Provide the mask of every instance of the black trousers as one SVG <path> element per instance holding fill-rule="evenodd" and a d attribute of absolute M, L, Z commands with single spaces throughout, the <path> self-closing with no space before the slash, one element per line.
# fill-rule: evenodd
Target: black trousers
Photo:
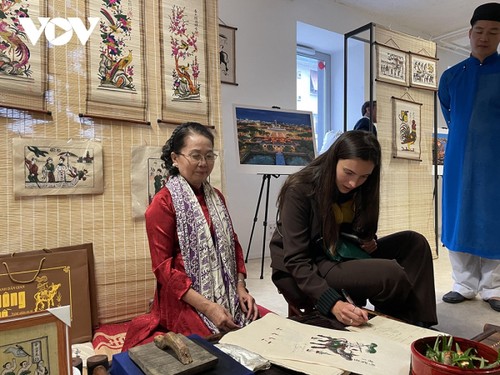
<path fill-rule="evenodd" d="M 436 303 L 433 264 L 431 249 L 426 238 L 417 232 L 409 231 L 403 231 L 386 236 L 377 240 L 377 250 L 371 254 L 373 258 L 355 260 L 336 263 L 326 260 L 318 263 L 319 271 L 331 287 L 339 291 L 344 288 L 355 301 L 363 301 L 367 299 L 372 303 L 377 311 L 411 323 L 423 323 L 429 326 L 437 324 Z"/>

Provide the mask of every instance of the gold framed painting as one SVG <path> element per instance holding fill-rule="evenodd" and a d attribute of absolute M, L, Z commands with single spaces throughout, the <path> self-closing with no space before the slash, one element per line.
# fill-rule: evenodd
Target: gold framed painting
<path fill-rule="evenodd" d="M 434 58 L 426 56 L 410 53 L 410 86 L 413 87 L 426 89 L 435 91 L 437 88 L 437 60 Z"/>
<path fill-rule="evenodd" d="M 49 310 L 32 314 L 17 316 L 13 318 L 0 318 L 0 329 L 2 333 L 2 338 L 0 346 L 0 362 L 5 373 L 21 373 L 70 375 L 71 353 L 68 335 L 68 325 L 55 314 Z"/>
<path fill-rule="evenodd" d="M 219 25 L 219 63 L 221 82 L 230 84 L 237 85 L 236 80 L 236 71 L 235 40 L 236 28 L 230 26 L 224 25 Z"/>
<path fill-rule="evenodd" d="M 382 45 L 376 44 L 377 67 L 376 72 L 376 80 L 378 81 L 406 86 L 408 86 L 408 76 L 407 72 L 408 58 L 408 53 L 394 48 Z"/>

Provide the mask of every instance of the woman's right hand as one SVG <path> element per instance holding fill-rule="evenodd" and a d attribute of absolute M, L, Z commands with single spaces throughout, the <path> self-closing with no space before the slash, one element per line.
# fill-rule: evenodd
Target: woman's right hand
<path fill-rule="evenodd" d="M 201 312 L 221 331 L 226 332 L 240 327 L 234 322 L 232 315 L 225 308 L 218 304 L 207 299 L 190 287 L 187 292 L 183 295 L 182 300 L 190 305 L 197 310 Z"/>
<path fill-rule="evenodd" d="M 230 331 L 239 327 L 234 321 L 230 313 L 223 307 L 215 302 L 211 302 L 203 312 L 207 317 L 211 321 L 212 321 L 219 330 L 225 332 Z"/>
<path fill-rule="evenodd" d="M 364 310 L 350 303 L 339 300 L 335 304 L 332 308 L 331 311 L 338 321 L 346 325 L 353 326 L 358 326 L 363 324 L 368 321 L 368 313 Z"/>

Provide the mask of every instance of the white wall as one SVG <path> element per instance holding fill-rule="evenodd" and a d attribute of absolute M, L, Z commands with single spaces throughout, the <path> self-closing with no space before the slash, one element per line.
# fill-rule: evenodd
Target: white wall
<path fill-rule="evenodd" d="M 224 158 L 225 194 L 234 225 L 246 254 L 254 217 L 262 176 L 241 173 L 238 169 L 233 116 L 233 104 L 240 104 L 264 107 L 278 106 L 284 109 L 296 109 L 296 66 L 295 62 L 297 21 L 299 21 L 338 33 L 342 35 L 370 22 L 389 25 L 396 30 L 419 36 L 415 30 L 408 30 L 402 26 L 397 28 L 397 22 L 355 11 L 350 8 L 325 0 L 219 0 L 219 16 L 221 23 L 237 28 L 236 35 L 236 79 L 238 86 L 223 84 L 221 92 L 222 120 L 224 150 L 221 154 Z M 262 248 L 265 195 L 264 191 L 252 241 L 249 258 L 257 258 L 261 256 Z M 271 177 L 271 186 L 269 200 L 268 223 L 274 223 L 276 214 L 275 201 L 280 188 L 286 177 L 282 176 L 277 179 Z M 343 92 L 343 82 L 334 82 L 336 96 Z M 343 65 L 343 56 L 337 51 L 337 57 L 333 63 Z M 342 106 L 333 110 L 337 117 L 343 118 Z M 264 250 L 266 255 L 270 255 L 266 244 Z M 271 234 L 266 233 L 267 242 Z M 337 79 L 343 76 L 337 72 Z"/>

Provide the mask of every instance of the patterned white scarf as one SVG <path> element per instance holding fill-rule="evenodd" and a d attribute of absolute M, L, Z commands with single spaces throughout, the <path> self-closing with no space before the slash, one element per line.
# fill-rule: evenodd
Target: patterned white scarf
<path fill-rule="evenodd" d="M 213 239 L 207 220 L 192 188 L 181 175 L 170 177 L 166 184 L 170 192 L 176 213 L 177 233 L 187 275 L 192 279 L 192 288 L 209 300 L 215 302 L 229 310 L 237 325 L 244 326 L 246 318 L 241 309 L 236 289 L 237 281 L 237 270 L 233 230 L 228 212 L 220 197 L 208 182 L 204 182 L 202 187 L 209 214 L 214 230 Z M 213 333 L 220 333 L 217 328 L 205 315 L 198 311 L 200 316 Z"/>

